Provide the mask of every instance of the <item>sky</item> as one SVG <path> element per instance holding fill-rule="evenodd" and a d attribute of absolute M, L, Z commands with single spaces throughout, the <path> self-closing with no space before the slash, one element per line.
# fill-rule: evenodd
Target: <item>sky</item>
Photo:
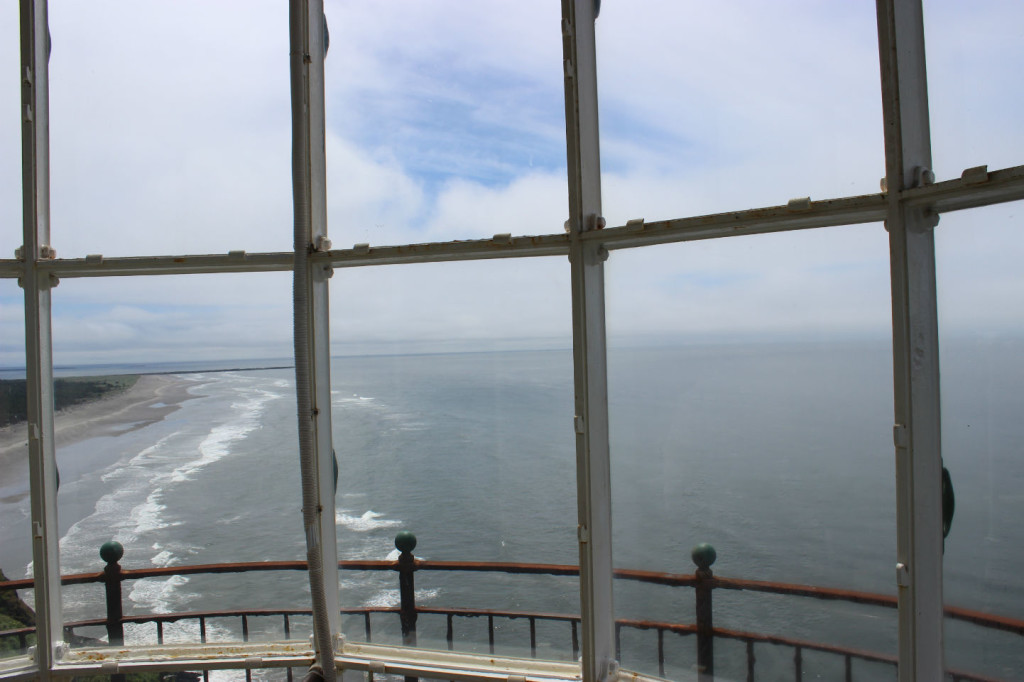
<path fill-rule="evenodd" d="M 60 257 L 287 251 L 292 247 L 287 7 L 286 1 L 141 1 L 51 2 L 51 239 Z M 690 2 L 604 0 L 597 24 L 603 212 L 612 227 L 634 218 L 654 220 L 781 204 L 795 197 L 826 198 L 876 192 L 884 169 L 875 19 L 872 3 L 813 0 Z M 336 248 L 559 232 L 567 215 L 564 115 L 559 7 L 554 1 L 396 1 L 385 3 L 327 0 L 331 45 L 326 65 L 329 233 Z M 635 339 L 713 341 L 776 338 L 887 337 L 890 314 L 886 232 L 880 224 L 615 251 L 607 263 L 608 331 L 614 343 Z M 338 269 L 331 284 L 331 333 L 335 353 L 569 346 L 569 263 L 555 257 L 466 263 Z M 290 274 L 266 274 L 63 280 L 52 296 L 56 364 L 285 357 L 291 350 Z M 957 178 L 965 167 L 987 164 L 992 170 L 1024 163 L 1024 81 L 1024 5 L 1014 0 L 972 3 L 925 1 L 933 157 L 937 179 Z M 945 216 L 936 232 L 943 334 L 1024 333 L 1023 238 L 1019 203 Z M 0 255 L 10 258 L 21 241 L 17 3 L 0 5 Z M 24 364 L 21 291 L 12 280 L 0 280 L 0 367 Z"/>

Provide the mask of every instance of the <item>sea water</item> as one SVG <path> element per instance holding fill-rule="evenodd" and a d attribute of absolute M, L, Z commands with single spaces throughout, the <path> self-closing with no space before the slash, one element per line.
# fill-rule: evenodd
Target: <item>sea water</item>
<path fill-rule="evenodd" d="M 706 541 L 718 549 L 715 575 L 895 593 L 895 498 L 890 350 L 885 342 L 614 346 L 609 352 L 609 396 L 615 565 L 622 567 L 691 574 L 691 546 Z M 405 528 L 418 535 L 417 557 L 441 560 L 577 563 L 576 474 L 572 366 L 570 350 L 334 357 L 331 376 L 333 435 L 340 472 L 336 500 L 340 559 L 394 559 L 394 533 Z M 99 546 L 111 538 L 125 546 L 124 568 L 304 558 L 292 369 L 181 373 L 192 397 L 161 422 L 59 448 L 62 572 L 100 571 Z M 958 507 L 945 554 L 946 603 L 1024 619 L 1024 463 L 1019 454 L 1024 438 L 1024 347 L 1016 342 L 946 343 L 943 359 L 944 460 L 953 475 Z M 895 653 L 895 614 L 892 610 L 717 590 L 715 594 L 715 626 Z M 307 606 L 309 589 L 303 572 L 141 579 L 124 585 L 126 614 Z M 417 604 L 578 614 L 578 584 L 573 578 L 422 573 L 417 575 Z M 1021 639 L 954 623 L 947 626 L 948 664 L 1014 680 L 1024 668 Z M 617 617 L 692 623 L 693 591 L 619 582 L 615 589 Z M 395 574 L 345 571 L 341 579 L 342 607 L 397 606 L 398 588 Z M 0 505 L 4 528 L 3 569 L 22 574 L 30 559 L 26 501 L 10 495 Z M 622 633 L 622 665 L 656 673 L 655 634 L 627 631 Z M 64 588 L 65 619 L 70 621 L 103 616 L 103 596 L 96 585 Z M 792 678 L 792 649 L 758 645 L 758 679 Z M 692 675 L 694 639 L 666 636 L 667 676 L 684 679 Z M 497 620 L 498 653 L 528 654 L 526 623 Z M 568 628 L 539 626 L 539 653 L 562 660 L 571 656 Z M 742 645 L 716 642 L 716 663 L 727 678 L 743 678 L 746 665 Z M 480 619 L 459 619 L 455 631 L 458 648 L 486 651 L 488 635 Z M 841 676 L 842 662 L 805 653 L 805 675 L 828 680 Z M 444 620 L 420 616 L 420 645 L 445 647 Z M 210 620 L 209 639 L 238 639 L 238 619 Z M 374 618 L 374 641 L 398 641 L 397 617 Z M 194 622 L 165 626 L 167 641 L 196 639 Z M 280 621 L 253 622 L 252 639 L 281 637 Z M 128 629 L 129 642 L 153 639 L 156 628 L 141 626 Z M 892 668 L 863 666 L 859 672 L 872 679 L 893 678 Z M 362 618 L 348 618 L 344 628 L 354 640 L 364 637 Z M 293 635 L 309 625 L 298 618 Z"/>

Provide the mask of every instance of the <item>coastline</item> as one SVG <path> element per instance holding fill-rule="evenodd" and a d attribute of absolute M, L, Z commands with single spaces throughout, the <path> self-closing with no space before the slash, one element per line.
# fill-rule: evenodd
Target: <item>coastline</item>
<path fill-rule="evenodd" d="M 180 408 L 181 403 L 195 396 L 188 393 L 188 389 L 193 383 L 175 375 L 141 375 L 135 385 L 122 393 L 73 406 L 56 414 L 54 427 L 56 446 L 60 447 L 98 436 L 112 436 L 142 428 L 159 421 Z M 27 493 L 28 466 L 27 455 L 27 422 L 16 424 L 0 428 L 0 485 L 5 502 L 13 495 L 19 497 Z"/>

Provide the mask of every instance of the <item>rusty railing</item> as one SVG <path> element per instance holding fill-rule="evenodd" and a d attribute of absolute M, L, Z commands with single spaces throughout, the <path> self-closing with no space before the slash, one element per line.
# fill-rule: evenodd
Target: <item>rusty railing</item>
<path fill-rule="evenodd" d="M 714 627 L 712 601 L 713 590 L 736 590 L 837 601 L 887 608 L 896 608 L 895 596 L 803 585 L 715 577 L 711 569 L 717 554 L 709 544 L 695 546 L 692 556 L 696 569 L 693 574 L 676 574 L 617 568 L 616 579 L 695 589 L 695 611 L 693 624 L 619 618 L 616 623 L 617 651 L 622 630 L 656 631 L 658 673 L 664 677 L 666 661 L 665 633 L 695 637 L 698 676 L 702 681 L 714 679 L 714 643 L 716 639 L 745 642 L 746 680 L 755 681 L 756 643 L 792 648 L 794 680 L 802 680 L 804 651 L 813 651 L 842 657 L 845 682 L 853 682 L 853 661 L 897 665 L 892 655 L 781 636 Z M 495 653 L 495 619 L 527 620 L 531 655 L 537 657 L 537 622 L 563 623 L 569 626 L 567 648 L 573 660 L 579 656 L 579 615 L 449 607 L 422 607 L 415 604 L 414 575 L 417 571 L 477 572 L 578 577 L 579 571 L 575 565 L 417 560 L 412 553 L 417 543 L 412 533 L 401 532 L 394 541 L 401 554 L 396 561 L 339 561 L 339 569 L 363 571 L 396 571 L 399 575 L 400 606 L 394 607 L 366 607 L 342 609 L 342 615 L 362 616 L 365 641 L 373 641 L 372 614 L 396 614 L 400 620 L 402 644 L 415 647 L 418 615 L 444 616 L 448 650 L 455 650 L 454 621 L 458 618 L 486 618 L 489 652 Z M 240 617 L 242 641 L 249 641 L 250 618 L 281 617 L 285 639 L 290 637 L 293 617 L 310 615 L 309 609 L 247 609 L 124 616 L 122 602 L 122 583 L 127 580 L 184 575 L 306 570 L 306 561 L 287 561 L 213 564 L 123 570 L 118 563 L 124 550 L 117 542 L 105 543 L 99 552 L 106 564 L 102 572 L 62 576 L 64 585 L 103 583 L 106 597 L 106 617 L 65 624 L 67 639 L 75 641 L 77 629 L 104 626 L 110 645 L 124 644 L 124 623 L 155 623 L 159 645 L 164 642 L 164 624 L 186 620 L 198 622 L 200 643 L 207 642 L 207 619 Z M 955 607 L 945 607 L 947 618 L 1024 637 L 1024 621 Z M 1002 682 L 996 679 L 961 670 L 947 670 L 953 682 Z M 0 632 L 0 638 L 16 638 L 20 649 L 28 647 L 34 628 L 28 627 Z M 32 579 L 0 582 L 0 591 L 32 588 Z"/>

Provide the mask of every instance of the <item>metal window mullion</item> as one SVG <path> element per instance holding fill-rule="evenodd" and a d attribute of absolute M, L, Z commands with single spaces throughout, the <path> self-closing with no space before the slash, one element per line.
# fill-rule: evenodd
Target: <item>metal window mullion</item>
<path fill-rule="evenodd" d="M 44 248 L 50 245 L 49 212 L 48 50 L 47 0 L 21 0 L 23 241 L 22 254 L 24 273 L 21 279 L 25 296 L 26 369 L 33 561 L 37 645 L 36 661 L 40 679 L 48 680 L 58 657 L 57 649 L 63 640 L 56 494 L 57 490 L 53 419 L 53 391 L 51 312 L 51 288 L 56 279 L 37 267 L 38 260 L 44 257 Z"/>
<path fill-rule="evenodd" d="M 594 0 L 562 0 L 562 14 L 569 197 L 569 217 L 575 392 L 575 413 L 580 584 L 582 676 L 586 682 L 610 679 L 616 673 L 612 584 L 611 483 L 608 417 L 603 261 L 607 253 L 602 243 L 581 239 L 584 232 L 600 228 L 601 191 L 595 38 L 594 23 L 596 13 Z"/>
<path fill-rule="evenodd" d="M 887 227 L 889 231 L 892 299 L 894 372 L 894 440 L 896 461 L 898 625 L 899 681 L 906 682 L 942 679 L 944 669 L 942 572 L 941 427 L 935 257 L 933 229 L 939 218 L 928 206 L 912 205 L 902 197 L 903 191 L 931 182 L 931 158 L 922 7 L 919 0 L 879 0 L 877 5 L 886 156 L 886 181 L 888 189 Z"/>
<path fill-rule="evenodd" d="M 324 577 L 324 593 L 332 641 L 340 632 L 335 504 L 335 486 L 331 415 L 329 314 L 329 279 L 333 269 L 317 252 L 328 248 L 327 227 L 325 127 L 324 16 L 322 0 L 292 0 L 293 10 L 301 15 L 302 39 L 292 38 L 293 61 L 298 56 L 304 107 L 301 112 L 293 111 L 303 130 L 301 148 L 292 150 L 306 169 L 302 200 L 306 203 L 309 218 L 307 234 L 309 247 L 304 285 L 309 300 L 308 313 L 303 322 L 308 330 L 308 349 L 310 364 L 313 442 L 316 450 L 319 520 L 317 545 Z"/>

